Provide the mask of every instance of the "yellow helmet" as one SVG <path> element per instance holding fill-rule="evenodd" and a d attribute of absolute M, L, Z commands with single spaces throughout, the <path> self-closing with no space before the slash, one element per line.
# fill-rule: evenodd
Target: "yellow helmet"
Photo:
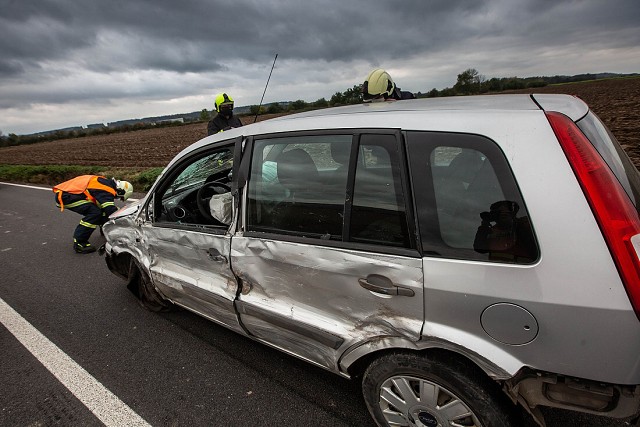
<path fill-rule="evenodd" d="M 362 89 L 364 101 L 370 101 L 377 98 L 389 98 L 395 89 L 395 84 L 389 74 L 383 69 L 375 69 L 370 72 L 366 78 Z"/>
<path fill-rule="evenodd" d="M 220 93 L 222 94 L 218 94 L 215 98 L 215 108 L 218 113 L 222 112 L 221 111 L 220 106 L 225 105 L 227 110 L 228 109 L 233 110 L 234 103 L 233 98 L 232 98 L 225 93 Z"/>
<path fill-rule="evenodd" d="M 125 201 L 131 196 L 133 192 L 133 188 L 132 184 L 127 181 L 120 180 L 116 180 L 117 188 L 117 196 L 121 198 L 124 202 Z"/>

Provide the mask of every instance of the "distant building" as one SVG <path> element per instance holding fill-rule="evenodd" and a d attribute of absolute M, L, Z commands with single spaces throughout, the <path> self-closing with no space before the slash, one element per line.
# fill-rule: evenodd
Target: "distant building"
<path fill-rule="evenodd" d="M 88 129 L 100 129 L 108 127 L 103 123 L 97 123 L 95 124 L 90 124 L 85 127 Z"/>
<path fill-rule="evenodd" d="M 180 117 L 181 118 L 176 118 L 161 120 L 156 122 L 156 124 L 160 124 L 179 123 L 184 123 L 184 118 Z"/>

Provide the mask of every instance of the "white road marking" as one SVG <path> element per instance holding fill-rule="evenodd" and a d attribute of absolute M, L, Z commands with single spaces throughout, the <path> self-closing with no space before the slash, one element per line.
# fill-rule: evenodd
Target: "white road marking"
<path fill-rule="evenodd" d="M 6 185 L 13 186 L 28 188 L 41 190 L 52 191 L 52 187 L 42 187 L 34 186 L 19 184 L 3 182 L 0 181 L 0 184 Z M 127 202 L 136 202 L 140 199 L 133 198 L 129 198 L 128 200 L 127 198 Z"/>
<path fill-rule="evenodd" d="M 28 188 L 37 189 L 41 190 L 52 191 L 51 187 L 41 187 L 26 185 L 12 183 L 0 182 L 0 184 L 8 185 L 13 186 Z"/>
<path fill-rule="evenodd" d="M 116 396 L 112 393 L 54 344 L 50 341 L 0 298 L 0 322 L 70 391 L 99 419 L 108 427 L 133 426 L 151 426 L 147 422 Z"/>

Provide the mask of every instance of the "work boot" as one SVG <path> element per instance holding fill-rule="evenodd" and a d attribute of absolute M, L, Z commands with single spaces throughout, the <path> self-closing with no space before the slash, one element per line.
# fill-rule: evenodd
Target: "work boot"
<path fill-rule="evenodd" d="M 77 242 L 74 238 L 74 242 L 73 246 L 76 253 L 84 254 L 88 254 L 96 251 L 96 248 L 92 246 L 89 242 L 83 242 L 85 243 Z"/>

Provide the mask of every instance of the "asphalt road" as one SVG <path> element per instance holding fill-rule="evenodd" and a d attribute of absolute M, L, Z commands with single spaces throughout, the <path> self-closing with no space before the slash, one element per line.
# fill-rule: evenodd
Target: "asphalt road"
<path fill-rule="evenodd" d="M 0 426 L 100 426 L 104 423 L 86 401 L 91 386 L 82 382 L 91 379 L 110 393 L 140 419 L 153 426 L 368 426 L 372 424 L 356 384 L 234 333 L 186 311 L 158 314 L 142 309 L 121 280 L 109 272 L 102 257 L 97 254 L 79 255 L 72 251 L 72 233 L 81 216 L 69 211 L 61 212 L 55 207 L 52 191 L 0 184 L 0 299 L 78 365 L 86 375 L 77 376 L 78 385 L 72 392 L 26 347 L 6 325 L 0 322 Z M 548 427 L 597 425 L 603 427 L 625 425 L 602 417 L 580 416 L 564 411 L 548 411 Z M 104 241 L 96 231 L 90 241 L 98 246 Z"/>

